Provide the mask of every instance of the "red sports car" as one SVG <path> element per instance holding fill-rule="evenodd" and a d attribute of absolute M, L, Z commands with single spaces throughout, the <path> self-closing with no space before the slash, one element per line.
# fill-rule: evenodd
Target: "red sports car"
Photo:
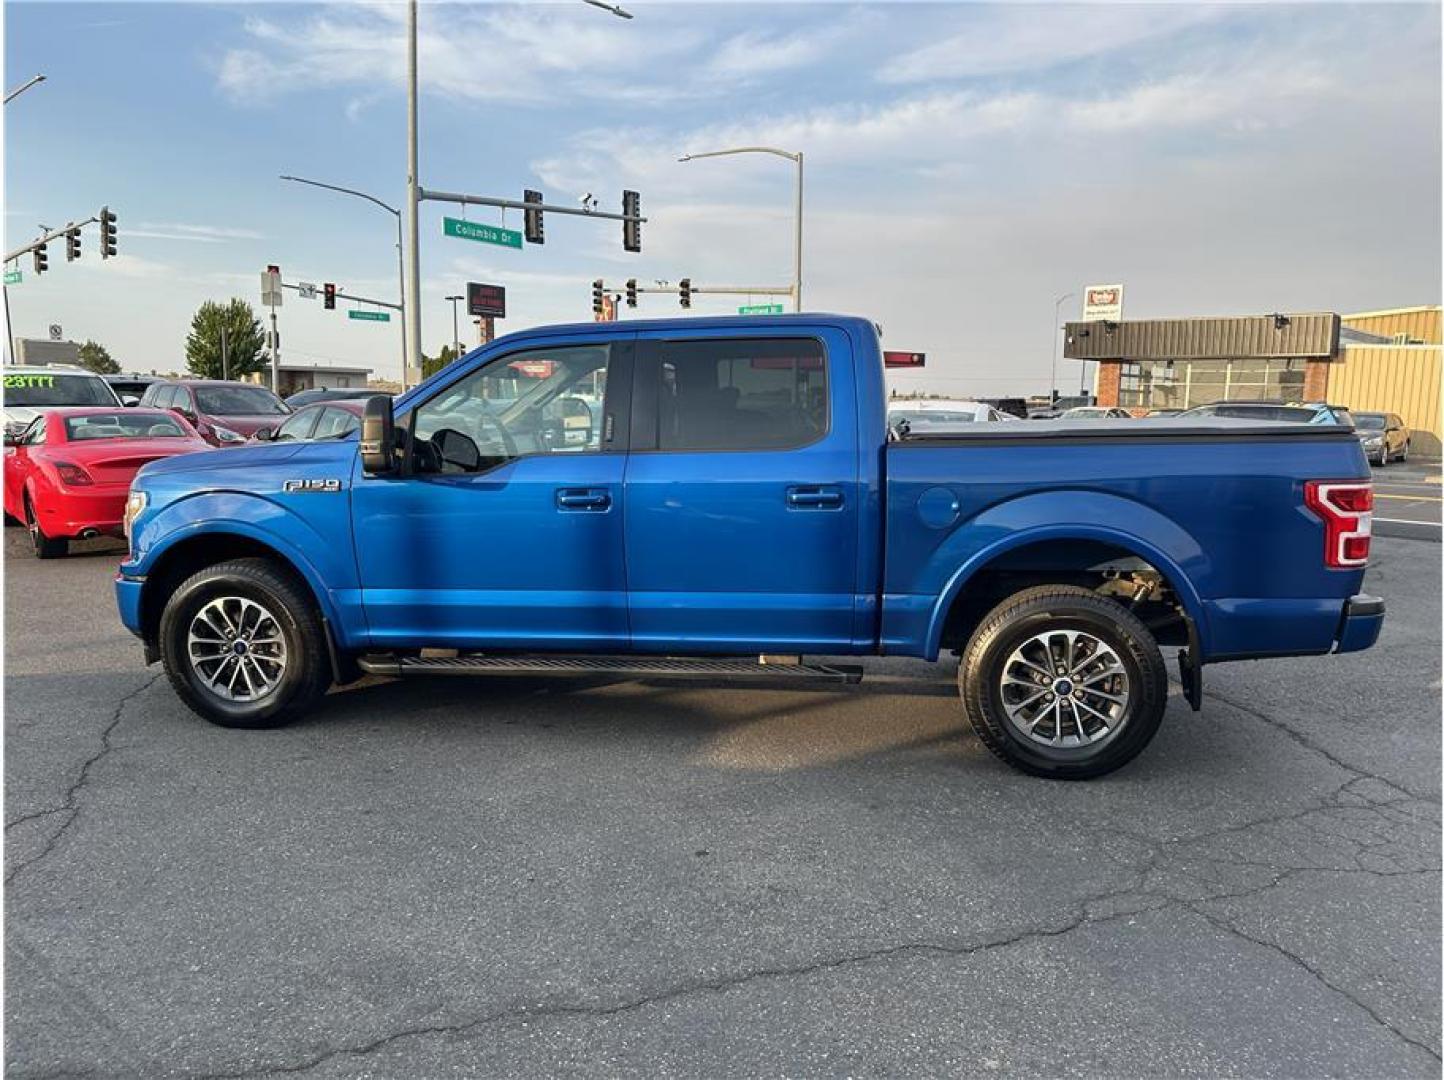
<path fill-rule="evenodd" d="M 156 408 L 55 408 L 42 413 L 20 435 L 5 434 L 3 503 L 6 516 L 27 525 L 38 557 L 51 558 L 66 554 L 70 539 L 122 534 L 122 519 L 131 481 L 143 464 L 160 458 L 210 449 L 209 444 L 181 416 Z"/>

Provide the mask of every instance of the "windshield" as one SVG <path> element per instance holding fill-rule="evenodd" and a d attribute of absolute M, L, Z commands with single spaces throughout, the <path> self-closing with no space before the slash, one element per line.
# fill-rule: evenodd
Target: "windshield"
<path fill-rule="evenodd" d="M 1382 414 L 1359 413 L 1354 415 L 1355 425 L 1358 429 L 1373 430 L 1384 430 L 1386 426 L 1386 417 Z"/>
<path fill-rule="evenodd" d="M 261 386 L 199 386 L 194 389 L 198 411 L 207 415 L 230 416 L 277 415 L 289 413 L 288 408 L 268 390 Z"/>
<path fill-rule="evenodd" d="M 185 438 L 188 434 L 174 418 L 163 412 L 140 411 L 129 409 L 123 412 L 69 416 L 64 419 L 68 440 L 73 441 L 113 438 Z"/>
<path fill-rule="evenodd" d="M 92 405 L 107 406 L 116 404 L 116 398 L 107 385 L 98 376 L 78 374 L 30 374 L 6 373 L 3 377 L 4 405 L 9 406 L 35 407 L 73 405 Z"/>

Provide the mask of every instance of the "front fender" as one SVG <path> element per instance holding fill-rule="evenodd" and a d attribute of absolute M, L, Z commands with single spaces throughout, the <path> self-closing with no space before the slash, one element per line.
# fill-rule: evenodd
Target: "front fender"
<path fill-rule="evenodd" d="M 1095 541 L 1117 546 L 1147 561 L 1169 579 L 1198 632 L 1203 656 L 1208 656 L 1210 641 L 1204 606 L 1193 582 L 1206 577 L 1210 559 L 1195 538 L 1173 521 L 1142 503 L 1115 495 L 1077 490 L 1047 492 L 1021 497 L 993 505 L 956 528 L 936 550 L 921 578 L 941 582 L 924 637 L 924 656 L 935 660 L 940 650 L 943 627 L 952 604 L 974 575 L 1005 553 L 1036 542 L 1066 540 Z"/>
<path fill-rule="evenodd" d="M 121 574 L 130 577 L 145 577 L 174 547 L 205 535 L 236 535 L 269 547 L 289 561 L 308 583 L 332 626 L 347 627 L 349 620 L 339 616 L 337 596 L 347 590 L 357 593 L 354 551 L 349 537 L 329 535 L 295 512 L 263 496 L 237 492 L 211 492 L 178 499 L 143 520 L 135 538 L 135 559 L 121 565 Z"/>

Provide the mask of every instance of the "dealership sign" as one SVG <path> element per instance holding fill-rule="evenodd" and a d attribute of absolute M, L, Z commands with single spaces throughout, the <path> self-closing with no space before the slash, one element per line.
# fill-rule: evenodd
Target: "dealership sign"
<path fill-rule="evenodd" d="M 1084 290 L 1082 321 L 1120 321 L 1122 317 L 1123 284 L 1086 286 Z"/>

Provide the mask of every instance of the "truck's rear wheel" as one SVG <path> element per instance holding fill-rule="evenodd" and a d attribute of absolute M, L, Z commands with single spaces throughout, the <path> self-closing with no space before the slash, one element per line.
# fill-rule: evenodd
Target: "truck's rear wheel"
<path fill-rule="evenodd" d="M 198 571 L 172 592 L 160 619 L 159 636 L 163 665 L 176 692 L 193 711 L 212 722 L 225 727 L 262 728 L 284 725 L 309 710 L 324 693 L 331 679 L 321 619 L 311 598 L 293 576 L 264 558 L 246 558 L 223 563 Z"/>
<path fill-rule="evenodd" d="M 1167 704 L 1167 672 L 1160 650 L 1146 627 L 1120 604 L 1081 588 L 1061 585 L 1032 588 L 1011 596 L 986 615 L 964 650 L 959 670 L 960 692 L 972 727 L 990 751 L 1014 767 L 1034 775 L 1059 779 L 1087 779 L 1116 770 L 1141 752 L 1155 735 Z"/>

